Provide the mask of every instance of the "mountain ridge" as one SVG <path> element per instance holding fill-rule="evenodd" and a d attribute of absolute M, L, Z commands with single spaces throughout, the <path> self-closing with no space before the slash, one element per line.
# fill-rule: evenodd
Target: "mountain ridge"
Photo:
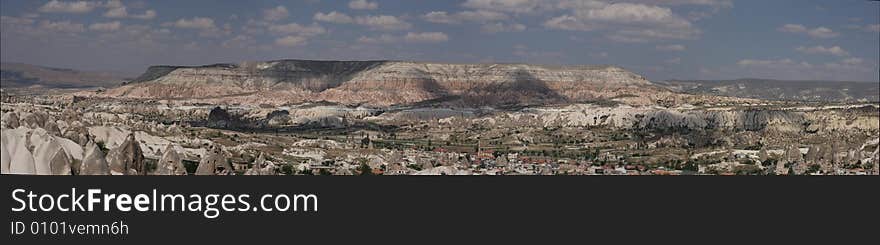
<path fill-rule="evenodd" d="M 261 96 L 263 101 L 272 104 L 325 101 L 347 104 L 364 104 L 380 106 L 410 104 L 447 98 L 457 98 L 457 103 L 479 106 L 488 105 L 506 105 L 539 104 L 607 99 L 648 90 L 658 90 L 644 77 L 619 67 L 604 65 L 556 65 L 506 64 L 460 64 L 428 62 L 377 60 L 365 61 L 338 61 L 286 59 L 272 61 L 210 64 L 202 66 L 152 66 L 143 74 L 129 83 L 107 92 L 111 96 L 158 99 L 189 99 L 250 96 Z"/>
<path fill-rule="evenodd" d="M 14 62 L 0 62 L 0 79 L 5 87 L 24 87 L 39 86 L 51 88 L 71 88 L 114 87 L 127 80 L 125 76 L 111 72 L 97 71 L 84 71 L 66 68 L 60 68 Z"/>

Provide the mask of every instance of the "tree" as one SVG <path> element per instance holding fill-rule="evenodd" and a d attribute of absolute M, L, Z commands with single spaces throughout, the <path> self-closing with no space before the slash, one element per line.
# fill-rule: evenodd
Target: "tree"
<path fill-rule="evenodd" d="M 312 173 L 311 169 L 303 169 L 303 170 L 299 172 L 299 174 L 304 175 L 313 175 L 313 171 Z"/>
<path fill-rule="evenodd" d="M 104 142 L 98 141 L 100 142 L 96 142 L 96 144 L 101 151 L 106 154 L 109 152 L 109 149 L 106 147 L 105 142 Z"/>
<path fill-rule="evenodd" d="M 358 168 L 361 176 L 368 176 L 373 175 L 372 170 L 370 166 L 364 163 L 363 162 L 359 168 Z"/>
<path fill-rule="evenodd" d="M 281 167 L 281 172 L 285 175 L 292 175 L 294 171 L 293 166 L 286 164 Z"/>
<path fill-rule="evenodd" d="M 368 136 L 364 137 L 361 141 L 362 148 L 363 147 L 365 147 L 369 145 L 371 141 L 369 137 L 370 136 Z"/>
<path fill-rule="evenodd" d="M 321 170 L 320 168 L 319 175 L 332 175 L 332 173 L 327 169 L 322 168 Z"/>
<path fill-rule="evenodd" d="M 820 165 L 816 164 L 814 164 L 809 166 L 808 173 L 817 173 L 820 169 Z"/>

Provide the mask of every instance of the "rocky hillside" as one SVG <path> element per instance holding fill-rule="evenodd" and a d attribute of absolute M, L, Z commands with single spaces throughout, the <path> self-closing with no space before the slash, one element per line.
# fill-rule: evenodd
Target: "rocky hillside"
<path fill-rule="evenodd" d="M 212 99 L 221 98 L 227 102 L 277 105 L 313 101 L 325 101 L 351 105 L 360 104 L 377 106 L 404 105 L 419 103 L 444 103 L 454 105 L 481 106 L 512 106 L 569 102 L 598 101 L 615 99 L 642 100 L 643 105 L 653 103 L 660 90 L 642 77 L 618 67 L 608 66 L 552 66 L 517 64 L 454 64 L 390 61 L 332 61 L 280 60 L 265 62 L 247 62 L 239 64 L 221 64 L 193 67 L 171 66 L 155 66 L 129 84 L 106 92 L 103 96 L 162 99 Z"/>
<path fill-rule="evenodd" d="M 0 80 L 3 88 L 24 87 L 39 86 L 49 88 L 78 88 L 113 87 L 122 83 L 125 79 L 121 75 L 108 72 L 101 72 L 81 71 L 69 69 L 45 67 L 19 63 L 4 63 L 0 64 Z"/>
<path fill-rule="evenodd" d="M 815 81 L 790 81 L 759 79 L 739 79 L 735 80 L 694 80 L 688 81 L 676 80 L 659 82 L 655 83 L 675 91 L 693 94 L 725 96 L 771 100 L 811 101 L 828 102 L 876 102 L 880 101 L 880 83 L 876 82 Z"/>

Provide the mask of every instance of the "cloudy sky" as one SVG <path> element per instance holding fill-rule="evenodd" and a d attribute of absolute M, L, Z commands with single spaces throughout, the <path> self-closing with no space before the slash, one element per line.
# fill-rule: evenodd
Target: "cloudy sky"
<path fill-rule="evenodd" d="M 789 1 L 677 0 L 463 0 L 437 1 L 387 0 L 189 1 L 61 1 L 2 0 L 2 7 L 2 60 L 76 69 L 117 71 L 136 74 L 155 64 L 192 65 L 274 59 L 339 59 L 350 60 L 383 59 L 470 63 L 614 64 L 655 79 L 726 79 L 748 77 L 789 79 L 880 81 L 880 3 L 858 0 L 793 0 Z"/>

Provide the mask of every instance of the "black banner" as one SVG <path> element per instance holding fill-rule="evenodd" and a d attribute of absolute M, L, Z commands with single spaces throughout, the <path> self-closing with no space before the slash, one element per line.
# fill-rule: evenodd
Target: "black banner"
<path fill-rule="evenodd" d="M 445 241 L 449 242 L 482 241 L 493 242 L 508 241 L 545 243 L 551 241 L 607 241 L 630 242 L 683 241 L 702 242 L 711 239 L 748 242 L 769 239 L 786 242 L 806 240 L 857 241 L 875 235 L 878 219 L 875 177 L 794 177 L 782 178 L 752 177 L 578 177 L 571 176 L 524 177 L 454 177 L 450 176 L 348 177 L 307 176 L 297 177 L 219 177 L 197 176 L 175 177 L 53 176 L 0 176 L 6 200 L 3 207 L 7 230 L 6 239 L 16 242 L 70 240 L 96 242 L 137 241 L 203 242 L 212 241 L 228 243 L 269 240 L 298 242 L 307 241 L 331 243 L 366 242 L 420 243 L 424 241 Z M 73 187 L 78 194 L 99 188 L 102 194 L 152 195 L 154 189 L 161 194 L 235 195 L 248 194 L 252 205 L 259 202 L 258 196 L 265 194 L 312 194 L 317 197 L 315 211 L 222 211 L 214 218 L 207 218 L 202 211 L 118 211 L 112 203 L 109 213 L 102 210 L 104 203 L 96 205 L 96 211 L 12 211 L 23 204 L 12 197 L 15 189 L 56 196 L 70 194 Z M 117 234 L 68 234 L 80 225 L 105 225 Z M 19 191 L 19 199 L 28 197 Z M 48 207 L 48 197 L 42 205 Z"/>

